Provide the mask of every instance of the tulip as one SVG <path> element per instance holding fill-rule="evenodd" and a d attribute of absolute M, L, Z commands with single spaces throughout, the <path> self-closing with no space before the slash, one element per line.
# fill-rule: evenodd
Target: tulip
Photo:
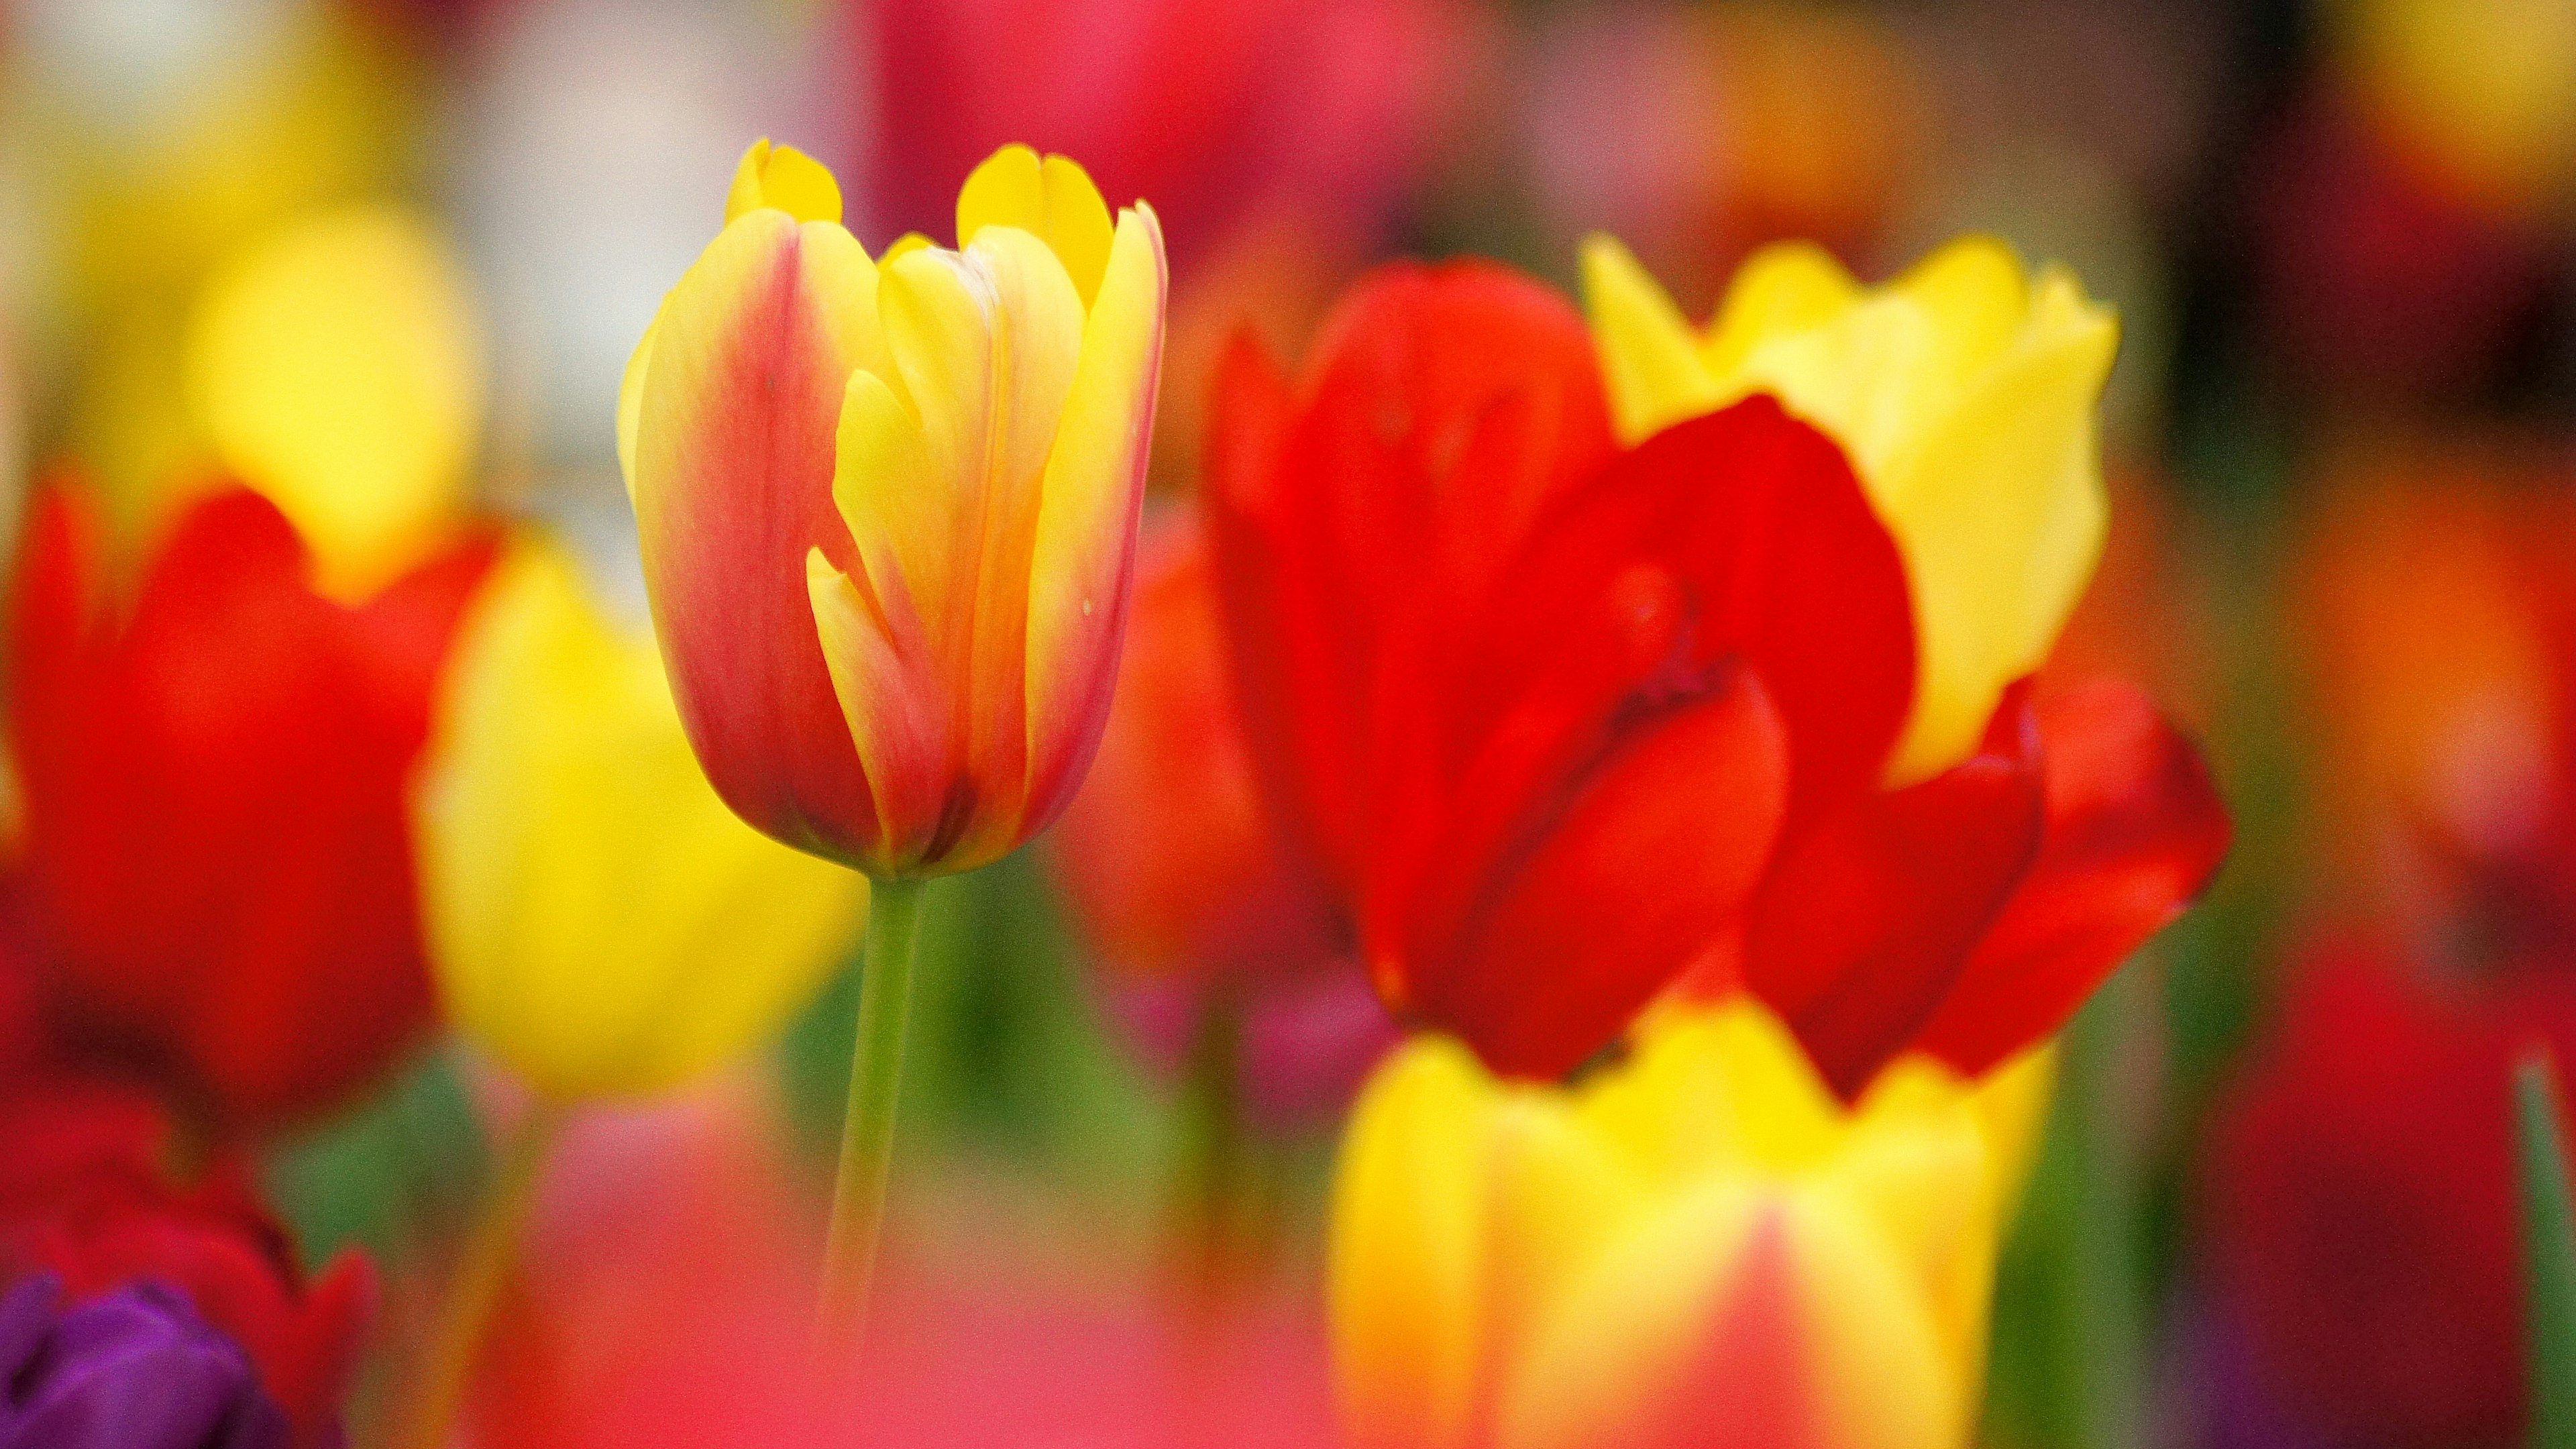
<path fill-rule="evenodd" d="M 460 629 L 417 799 L 423 906 L 433 970 L 451 1021 L 543 1095 L 560 1101 L 657 1093 L 682 1085 L 775 1034 L 826 980 L 865 903 L 863 879 L 768 840 L 732 817 L 694 764 L 650 637 L 618 629 L 588 597 L 570 559 L 537 543 L 505 560 Z"/>
<path fill-rule="evenodd" d="M 1215 571 L 1204 529 L 1194 511 L 1177 510 L 1148 522 L 1116 698 L 1093 767 L 1048 845 L 1051 870 L 1104 969 L 1120 981 L 1259 986 L 1264 981 L 1319 972 L 1336 958 L 1328 911 L 1276 850 L 1252 758 L 1232 697 Z"/>
<path fill-rule="evenodd" d="M 2352 903 L 2384 911 L 2395 929 L 2455 928 L 2492 956 L 2556 955 L 2576 934 L 2576 781 L 2564 767 L 2576 733 L 2565 704 L 2576 681 L 2576 596 L 2566 585 L 2562 558 L 2576 543 L 2576 517 L 2564 504 L 2569 459 L 2485 440 L 2377 443 L 2367 454 L 2327 462 L 2328 502 L 2309 517 L 2297 553 L 2290 621 L 2317 719 L 2319 805 L 2330 821 L 2313 852 Z"/>
<path fill-rule="evenodd" d="M 144 1070 L 219 1130 L 267 1127 L 330 1109 L 376 1077 L 428 1030 L 432 1009 L 417 920 L 404 782 L 427 732 L 430 694 L 456 620 L 488 561 L 488 543 L 466 541 L 353 607 L 314 592 L 306 548 L 272 503 L 240 490 L 214 495 L 181 513 L 131 589 L 108 595 L 100 529 L 80 498 L 55 490 L 36 501 L 13 590 L 8 711 L 24 803 L 25 855 L 16 869 L 34 971 L 51 1014 L 79 1050 Z"/>
<path fill-rule="evenodd" d="M 40 1274 L 17 1281 L 0 1294 L 0 1376 L 10 1387 L 0 1402 L 0 1443 L 66 1449 L 288 1449 L 290 1441 L 283 1414 L 261 1394 L 239 1347 L 205 1324 L 185 1297 L 157 1285 L 139 1285 L 66 1307 L 60 1303 L 60 1281 Z"/>
<path fill-rule="evenodd" d="M 375 1293 L 374 1269 L 362 1253 L 346 1249 L 309 1280 L 298 1264 L 290 1237 L 251 1192 L 249 1164 L 234 1156 L 219 1158 L 192 1187 L 173 1183 L 161 1168 L 173 1135 L 168 1117 L 128 1089 L 53 1079 L 17 1085 L 0 1105 L 0 1140 L 11 1145 L 0 1165 L 0 1282 L 32 1274 L 52 1276 L 77 1301 L 149 1284 L 181 1292 L 249 1365 L 252 1390 L 282 1411 L 299 1449 L 318 1449 L 337 1442 L 340 1410 Z"/>
<path fill-rule="evenodd" d="M 840 226 L 837 185 L 810 159 L 762 143 L 745 156 L 722 234 L 672 292 L 629 367 L 619 426 L 657 626 L 681 713 L 708 777 L 735 811 L 773 837 L 882 877 L 954 873 L 999 859 L 1052 821 L 1071 797 L 1103 726 L 1125 617 L 1166 287 L 1158 223 L 1143 205 L 1112 218 L 1078 165 L 1007 147 L 975 172 L 958 197 L 959 252 L 901 243 L 873 263 Z"/>
<path fill-rule="evenodd" d="M 630 364 L 620 397 L 619 438 L 664 665 L 696 756 L 724 802 L 766 834 L 878 878 L 826 1280 L 828 1314 L 849 1329 L 862 1317 L 891 1139 L 919 880 L 996 861 L 1054 821 L 1077 789 L 1104 726 L 1124 629 L 1160 357 L 1167 276 L 1159 222 L 1142 202 L 1115 217 L 1075 162 L 1007 146 L 976 169 L 958 194 L 956 251 L 908 237 L 873 261 L 841 225 L 838 183 L 812 159 L 761 140 L 745 154 L 728 197 L 726 228 L 667 297 Z"/>
<path fill-rule="evenodd" d="M 1353 290 L 1293 382 L 1253 347 L 1238 348 L 1218 391 L 1210 512 L 1239 696 L 1274 818 L 1356 931 L 1380 994 L 1401 1018 L 1461 1035 L 1495 1070 L 1561 1075 L 1616 1038 L 1639 1009 L 1670 988 L 1717 996 L 1748 985 L 1786 1018 L 1837 1090 L 1856 1096 L 1888 1061 L 1917 1046 L 1979 1074 L 2049 1034 L 2109 970 L 2196 895 L 2225 850 L 2227 821 L 2196 752 L 2134 690 L 2101 682 L 1990 699 L 1970 753 L 1916 784 L 1886 789 L 1890 761 L 1918 717 L 1919 591 L 1896 530 L 1841 445 L 1764 394 L 1676 422 L 1624 450 L 1614 442 L 1593 351 L 1578 319 L 1557 296 L 1494 268 L 1388 269 Z"/>
<path fill-rule="evenodd" d="M 2201 1152 L 2198 1243 L 2214 1308 L 2243 1334 L 2245 1369 L 2282 1415 L 2322 1442 L 2364 1445 L 2520 1442 L 2529 1403 L 2523 1335 L 2526 1315 L 2509 1109 L 2513 1063 L 2538 1044 L 2565 1058 L 2576 1049 L 2576 992 L 2555 972 L 2469 992 L 2412 978 L 2422 967 L 2377 950 L 2340 945 L 2310 952 L 2273 1031 L 2256 1044 L 2219 1100 Z"/>
<path fill-rule="evenodd" d="M 1663 1013 L 1641 1029 L 1633 1055 L 1568 1087 L 1499 1082 L 1454 1040 L 1420 1037 L 1383 1065 L 1354 1112 L 1334 1181 L 1329 1256 L 1334 1357 L 1346 1426 L 1361 1449 L 1546 1449 L 1550 1446 L 1756 1444 L 1872 1449 L 1965 1445 L 1976 1414 L 1994 1259 L 2044 1113 L 2050 1068 L 2042 1051 L 1971 1082 L 1921 1058 L 1908 1059 L 1848 1108 L 1814 1074 L 1797 1042 L 1761 1007 L 1741 998 L 1723 1007 Z"/>
<path fill-rule="evenodd" d="M 2107 525 L 2094 412 L 2117 342 L 2116 322 L 2060 269 L 2029 279 L 2007 248 L 1985 238 L 1953 242 L 1886 289 L 1862 289 L 1820 249 L 1793 245 L 1765 249 L 1740 270 L 1710 326 L 1693 330 L 1618 241 L 1596 236 L 1584 249 L 1585 288 L 1619 431 L 1630 442 L 1758 391 L 1767 391 L 1840 442 L 1903 555 L 1915 605 L 1918 661 L 1914 706 L 1888 774 L 1897 785 L 1921 781 L 1971 756 L 2007 686 L 2038 668 L 2091 576 Z"/>

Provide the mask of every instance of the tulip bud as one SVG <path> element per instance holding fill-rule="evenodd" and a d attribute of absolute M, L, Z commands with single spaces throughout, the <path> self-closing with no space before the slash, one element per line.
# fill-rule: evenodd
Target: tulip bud
<path fill-rule="evenodd" d="M 1059 814 L 1081 779 L 1105 721 L 1126 612 L 1161 346 L 1166 274 L 1158 221 L 1142 203 L 1113 217 L 1075 163 L 1008 146 L 976 170 L 958 197 L 958 250 L 907 238 L 873 261 L 840 224 L 838 186 L 810 158 L 761 142 L 746 157 L 730 192 L 727 227 L 670 294 L 632 361 L 621 396 L 620 441 L 663 653 L 686 730 L 715 789 L 746 820 L 783 842 L 884 877 L 971 870 L 1014 850 Z"/>
<path fill-rule="evenodd" d="M 1823 251 L 1801 244 L 1768 248 L 1743 266 L 1707 329 L 1694 330 L 1618 241 L 1593 237 L 1582 258 L 1586 296 L 1618 429 L 1626 442 L 1764 390 L 1840 442 L 1903 556 L 1915 606 L 1918 660 L 1914 709 L 1888 768 L 1890 784 L 1914 784 L 1971 757 L 2006 688 L 2042 663 L 2098 563 L 2107 518 L 2094 413 L 2117 346 L 2117 321 L 2060 268 L 2029 277 L 2009 250 L 1989 238 L 1954 241 L 1890 286 L 1864 290 Z"/>
<path fill-rule="evenodd" d="M 731 816 L 696 767 L 650 637 L 619 631 L 586 597 L 569 558 L 535 545 L 506 562 L 462 627 L 416 803 L 424 917 L 435 975 L 451 1019 L 539 1091 L 557 1099 L 649 1093 L 677 1086 L 774 1034 L 826 979 L 865 905 L 863 880 L 765 839 Z"/>
<path fill-rule="evenodd" d="M 1382 1067 L 1356 1107 L 1335 1184 L 1330 1255 L 1335 1363 L 1352 1442 L 1375 1449 L 1534 1449 L 1736 1443 L 1939 1449 L 1965 1444 L 1975 1416 L 1995 1253 L 2044 1115 L 2050 1068 L 2043 1050 L 1971 1083 L 1922 1058 L 1907 1058 L 1848 1109 L 1820 1082 L 1794 1038 L 1763 1009 L 1741 998 L 1717 1010 L 1666 1012 L 1641 1029 L 1634 1056 L 1569 1088 L 1500 1082 L 1450 1040 L 1419 1038 Z"/>

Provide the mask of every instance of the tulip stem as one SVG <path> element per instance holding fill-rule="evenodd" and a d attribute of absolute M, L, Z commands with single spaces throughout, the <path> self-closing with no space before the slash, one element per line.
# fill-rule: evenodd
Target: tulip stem
<path fill-rule="evenodd" d="M 451 1273 L 432 1338 L 415 1383 L 415 1390 L 394 1442 L 403 1449 L 446 1449 L 493 1311 L 517 1263 L 520 1238 L 546 1162 L 567 1114 L 563 1105 L 540 1100 L 502 1148 L 481 1191 L 467 1235 Z"/>
<path fill-rule="evenodd" d="M 888 878 L 873 881 L 870 917 L 863 959 L 856 1036 L 823 1273 L 819 1326 L 828 1343 L 855 1348 L 864 1330 L 885 1207 L 924 879 Z"/>

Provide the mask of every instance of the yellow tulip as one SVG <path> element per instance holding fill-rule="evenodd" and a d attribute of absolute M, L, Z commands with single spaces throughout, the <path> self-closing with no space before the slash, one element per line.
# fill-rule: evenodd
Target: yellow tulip
<path fill-rule="evenodd" d="M 186 392 L 223 468 L 279 505 L 314 550 L 321 586 L 344 596 L 361 596 L 419 559 L 449 528 L 460 510 L 480 429 L 483 386 L 481 337 L 468 284 L 445 244 L 422 220 L 399 208 L 369 205 L 325 213 L 291 226 L 230 262 L 216 278 L 192 319 L 186 350 Z"/>
<path fill-rule="evenodd" d="M 1885 288 L 1862 288 L 1822 250 L 1801 243 L 1767 248 L 1742 267 L 1709 327 L 1694 330 L 1620 242 L 1595 236 L 1583 250 L 1584 291 L 1618 428 L 1628 443 L 1756 392 L 1768 392 L 1840 442 L 1904 559 L 1914 599 L 1918 652 L 1915 706 L 1889 767 L 1889 784 L 1905 785 L 1937 773 L 1971 754 L 2004 688 L 2042 663 L 2097 564 L 2107 521 L 2095 411 L 2117 346 L 2117 321 L 2060 268 L 2029 277 L 2009 248 L 1987 237 L 1955 241 Z"/>
<path fill-rule="evenodd" d="M 457 642 L 416 804 L 424 922 L 443 1003 L 459 1030 L 548 1097 L 561 1100 L 649 1094 L 677 1087 L 771 1037 L 826 979 L 865 911 L 861 878 L 761 837 L 726 810 L 694 763 L 650 637 L 613 627 L 585 594 L 573 563 L 548 546 L 526 545 L 505 560 L 470 613 Z"/>
<path fill-rule="evenodd" d="M 1449 1038 L 1419 1037 L 1381 1065 L 1354 1110 L 1334 1188 L 1330 1258 L 1334 1359 L 1348 1429 L 1366 1449 L 1638 1449 L 1718 1442 L 1863 1449 L 1951 1449 L 1966 1442 L 1977 1410 L 1995 1252 L 2043 1117 L 2052 1069 L 2043 1048 L 1971 1084 L 1923 1058 L 1904 1058 L 1848 1109 L 1819 1082 L 1792 1036 L 1747 1000 L 1650 1017 L 1629 1058 L 1567 1087 L 1498 1080 Z"/>

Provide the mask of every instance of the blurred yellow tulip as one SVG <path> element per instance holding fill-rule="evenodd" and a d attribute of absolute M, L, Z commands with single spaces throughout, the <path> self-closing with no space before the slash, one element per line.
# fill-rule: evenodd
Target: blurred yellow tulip
<path fill-rule="evenodd" d="M 323 588 L 345 595 L 362 595 L 411 564 L 446 531 L 460 507 L 481 425 L 484 383 L 480 329 L 467 280 L 442 239 L 422 220 L 399 207 L 370 205 L 330 211 L 290 226 L 234 259 L 218 274 L 191 320 L 184 359 L 187 396 L 224 469 L 279 505 L 313 548 Z"/>
<path fill-rule="evenodd" d="M 1841 1449 L 1952 1449 L 1967 1442 L 1979 1395 L 1994 1256 L 2044 1114 L 2052 1068 L 2043 1048 L 1972 1084 L 1919 1057 L 1900 1061 L 1851 1109 L 1826 1090 L 1781 1024 L 1750 1001 L 1650 1017 L 1631 1057 L 1568 1088 L 1497 1080 L 1459 1043 L 1419 1037 L 1380 1067 L 1353 1112 L 1334 1189 L 1330 1258 L 1335 1366 L 1349 1432 L 1365 1449 L 1561 1449 L 1739 1443 Z"/>
<path fill-rule="evenodd" d="M 1616 422 L 1626 442 L 1757 392 L 1769 392 L 1842 444 L 1905 560 L 1917 619 L 1916 705 L 1890 765 L 1890 784 L 1908 784 L 1936 774 L 1972 754 L 2005 687 L 2042 663 L 2098 563 L 2107 521 L 2096 411 L 2118 342 L 2117 320 L 2060 268 L 2029 277 L 2011 250 L 1989 237 L 1956 240 L 1886 287 L 1863 288 L 1822 249 L 1798 243 L 1765 248 L 1739 271 L 1709 327 L 1695 330 L 1619 241 L 1596 235 L 1583 250 L 1584 289 Z"/>
<path fill-rule="evenodd" d="M 695 765 L 651 638 L 615 628 L 586 596 L 573 563 L 549 546 L 524 545 L 504 562 L 462 628 L 416 802 L 424 921 L 443 1002 L 459 1030 L 553 1100 L 648 1094 L 676 1087 L 771 1037 L 825 980 L 863 918 L 867 890 L 861 877 L 767 840 L 731 815 Z"/>

